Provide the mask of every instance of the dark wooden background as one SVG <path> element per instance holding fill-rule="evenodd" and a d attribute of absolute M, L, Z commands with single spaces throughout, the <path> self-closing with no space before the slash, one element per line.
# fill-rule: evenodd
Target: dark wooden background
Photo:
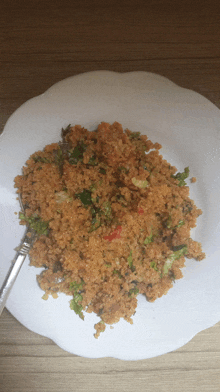
<path fill-rule="evenodd" d="M 136 71 L 140 70 L 157 73 L 166 77 L 183 87 L 192 89 L 203 95 L 220 108 L 220 6 L 218 1 L 175 1 L 161 0 L 93 1 L 89 0 L 75 1 L 48 1 L 2 0 L 0 6 L 0 133 L 11 114 L 25 101 L 43 92 L 57 81 L 84 72 L 95 70 L 111 70 L 119 72 Z M 49 340 L 27 330 L 5 309 L 0 319 L 0 392 L 53 391 L 127 391 L 144 391 L 152 389 L 156 391 L 205 391 L 209 392 L 220 391 L 220 323 L 196 336 L 187 345 L 176 351 L 157 358 L 134 362 L 126 362 L 109 358 L 94 360 L 82 358 L 66 353 Z"/>

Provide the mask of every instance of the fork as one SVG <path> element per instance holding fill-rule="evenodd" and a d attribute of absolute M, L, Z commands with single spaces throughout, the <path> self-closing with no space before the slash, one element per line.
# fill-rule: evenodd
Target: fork
<path fill-rule="evenodd" d="M 12 262 L 8 272 L 6 276 L 2 286 L 0 290 L 0 316 L 4 308 L 9 295 L 12 288 L 18 275 L 24 261 L 31 248 L 36 237 L 36 233 L 28 226 L 20 246 L 17 248 L 17 252 Z M 21 197 L 19 197 L 19 199 L 22 211 L 24 211 L 23 205 L 22 204 Z"/>

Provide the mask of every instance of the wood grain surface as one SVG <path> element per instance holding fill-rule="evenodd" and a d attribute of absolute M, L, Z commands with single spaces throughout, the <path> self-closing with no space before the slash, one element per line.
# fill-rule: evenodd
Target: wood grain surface
<path fill-rule="evenodd" d="M 0 133 L 11 114 L 23 103 L 33 97 L 42 93 L 57 81 L 84 72 L 95 70 L 110 70 L 120 72 L 136 71 L 140 70 L 157 73 L 166 77 L 183 87 L 191 89 L 203 95 L 220 108 L 220 6 L 218 1 L 167 1 L 158 0 L 141 1 L 137 0 L 117 1 L 46 1 L 2 0 L 0 6 Z M 111 358 L 96 359 L 92 360 L 71 355 L 58 347 L 50 340 L 26 329 L 5 309 L 0 319 L 0 392 L 20 392 L 39 391 L 58 392 L 83 391 L 128 392 L 153 390 L 166 392 L 171 391 L 205 391 L 209 392 L 220 391 L 220 323 L 196 335 L 190 342 L 180 349 L 159 357 L 140 361 L 122 361 Z"/>

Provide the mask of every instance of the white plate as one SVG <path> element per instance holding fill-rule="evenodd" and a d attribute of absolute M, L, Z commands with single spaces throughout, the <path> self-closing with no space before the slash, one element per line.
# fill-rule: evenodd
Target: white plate
<path fill-rule="evenodd" d="M 19 211 L 19 206 L 13 186 L 13 180 L 16 175 L 21 173 L 21 168 L 32 153 L 48 144 L 60 140 L 60 129 L 70 124 L 81 124 L 90 130 L 95 128 L 100 121 L 118 122 L 134 131 L 146 133 L 153 142 L 157 141 L 163 145 L 162 155 L 180 170 L 190 166 L 190 175 L 197 177 L 197 183 L 190 186 L 192 197 L 204 212 L 198 219 L 198 225 L 192 237 L 201 242 L 208 258 L 200 262 L 187 260 L 183 279 L 177 281 L 167 295 L 153 303 L 148 303 L 143 296 L 138 296 L 138 308 L 131 325 L 122 320 L 112 329 L 108 328 L 97 340 L 93 337 L 94 325 L 99 319 L 95 314 L 86 314 L 83 322 L 69 307 L 69 298 L 63 294 L 56 300 L 50 298 L 47 302 L 41 299 L 43 293 L 36 283 L 36 274 L 41 271 L 31 266 L 27 257 L 7 303 L 7 308 L 23 325 L 35 332 L 51 338 L 62 348 L 72 353 L 91 358 L 105 357 L 109 356 L 127 360 L 143 359 L 157 356 L 179 348 L 189 341 L 196 333 L 213 325 L 220 320 L 220 177 L 220 111 L 209 101 L 195 92 L 181 88 L 165 78 L 154 74 L 142 72 L 134 72 L 122 74 L 105 71 L 97 71 L 83 74 L 66 79 L 56 84 L 43 94 L 30 100 L 20 107 L 10 118 L 0 139 L 0 219 L 2 227 L 0 239 L 0 254 L 1 260 L 0 283 L 1 285 L 15 253 L 14 249 L 19 243 L 24 231 L 23 227 L 18 225 L 18 218 L 14 213 Z"/>

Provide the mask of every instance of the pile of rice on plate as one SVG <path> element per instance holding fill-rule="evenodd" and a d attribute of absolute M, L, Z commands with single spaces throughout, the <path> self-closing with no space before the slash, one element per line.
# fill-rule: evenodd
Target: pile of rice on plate
<path fill-rule="evenodd" d="M 20 223 L 30 225 L 38 234 L 30 254 L 31 265 L 46 268 L 37 278 L 39 285 L 45 291 L 44 300 L 51 294 L 55 299 L 59 291 L 71 296 L 70 307 L 84 320 L 84 312 L 95 312 L 102 320 L 95 325 L 96 339 L 105 329 L 107 324 L 117 323 L 122 318 L 132 324 L 132 317 L 137 306 L 137 294 L 146 295 L 146 300 L 152 302 L 168 292 L 175 280 L 182 277 L 181 269 L 184 265 L 185 257 L 201 260 L 205 257 L 200 244 L 190 238 L 190 229 L 196 226 L 196 219 L 202 212 L 189 197 L 189 188 L 184 180 L 189 176 L 189 169 L 185 168 L 184 173 L 176 173 L 177 169 L 166 161 L 159 152 L 161 145 L 150 141 L 145 135 L 122 128 L 119 123 L 110 124 L 102 122 L 95 131 L 89 131 L 78 125 L 62 129 L 62 141 L 48 145 L 41 151 L 35 152 L 26 163 L 22 174 L 15 177 L 15 186 L 22 199 L 25 213 L 20 213 Z"/>

